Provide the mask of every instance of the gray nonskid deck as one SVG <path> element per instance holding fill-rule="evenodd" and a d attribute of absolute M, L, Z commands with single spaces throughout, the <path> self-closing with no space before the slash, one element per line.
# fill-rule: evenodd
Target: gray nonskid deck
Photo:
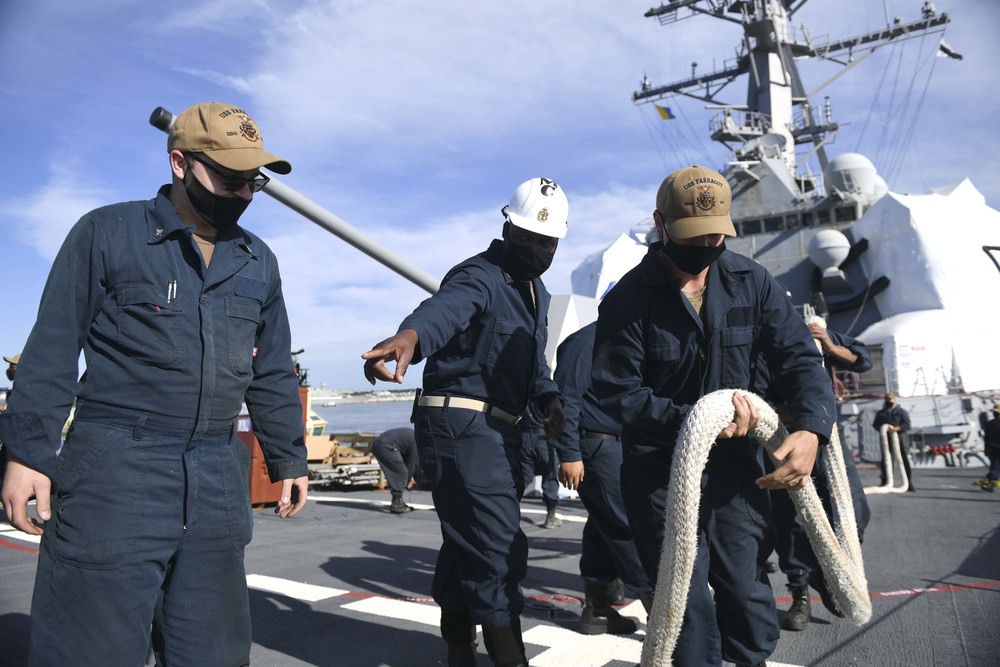
<path fill-rule="evenodd" d="M 388 493 L 368 491 L 313 491 L 312 503 L 293 521 L 280 521 L 267 509 L 255 512 L 255 535 L 246 558 L 254 626 L 252 664 L 278 667 L 331 666 L 421 667 L 444 664 L 444 647 L 437 630 L 437 609 L 429 596 L 440 532 L 428 492 L 410 492 L 406 500 L 419 509 L 401 516 L 387 513 Z M 874 614 L 871 622 L 860 629 L 830 615 L 814 595 L 812 624 L 803 632 L 784 631 L 770 665 L 993 666 L 1000 650 L 1000 493 L 990 494 L 971 484 L 984 474 L 980 469 L 916 469 L 916 493 L 870 496 L 873 518 L 863 546 Z M 576 633 L 582 592 L 578 564 L 585 511 L 578 500 L 563 501 L 558 509 L 565 522 L 559 529 L 543 530 L 544 507 L 539 499 L 525 499 L 521 521 L 531 546 L 529 572 L 523 586 L 529 599 L 523 622 L 531 667 L 614 667 L 637 664 L 643 635 L 586 637 Z M 0 533 L 0 665 L 23 665 L 36 546 L 7 531 Z M 771 575 L 781 615 L 789 605 L 783 574 Z M 877 484 L 877 471 L 862 470 L 864 483 Z M 624 612 L 644 617 L 637 603 Z M 481 646 L 480 664 L 489 664 Z"/>

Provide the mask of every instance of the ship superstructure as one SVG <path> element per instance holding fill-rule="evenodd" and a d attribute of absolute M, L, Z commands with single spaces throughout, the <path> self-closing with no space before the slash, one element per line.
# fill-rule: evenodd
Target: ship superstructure
<path fill-rule="evenodd" d="M 646 76 L 632 96 L 634 104 L 661 103 L 679 95 L 699 100 L 716 112 L 709 124 L 709 136 L 729 148 L 730 158 L 724 165 L 711 165 L 726 176 L 733 190 L 732 213 L 739 237 L 727 240 L 727 247 L 760 262 L 784 285 L 797 305 L 824 315 L 830 328 L 859 338 L 872 349 L 877 367 L 858 377 L 844 372 L 837 376 L 843 437 L 859 451 L 877 456 L 878 438 L 870 424 L 885 392 L 895 392 L 912 415 L 917 462 L 938 465 L 982 464 L 981 418 L 1000 396 L 1000 355 L 993 354 L 989 332 L 1000 330 L 1000 313 L 982 302 L 980 294 L 1000 290 L 1000 217 L 968 179 L 919 195 L 893 194 L 869 157 L 856 153 L 828 154 L 839 129 L 829 98 L 820 98 L 830 81 L 810 86 L 800 74 L 799 63 L 815 58 L 840 63 L 839 77 L 865 61 L 875 50 L 919 36 L 934 35 L 945 55 L 958 56 L 940 37 L 951 18 L 925 2 L 916 21 L 888 20 L 884 28 L 848 38 L 814 38 L 808 27 L 792 27 L 792 18 L 809 0 L 672 0 L 645 13 L 669 28 L 687 19 L 730 22 L 742 26 L 743 38 L 733 58 L 714 71 L 696 73 L 668 85 L 654 85 Z M 588 258 L 574 271 L 572 304 L 585 311 L 577 295 L 596 300 L 644 254 L 649 230 L 638 228 Z M 746 79 L 745 98 L 735 102 L 730 98 L 742 77 Z M 550 348 L 568 331 L 550 333 Z"/>

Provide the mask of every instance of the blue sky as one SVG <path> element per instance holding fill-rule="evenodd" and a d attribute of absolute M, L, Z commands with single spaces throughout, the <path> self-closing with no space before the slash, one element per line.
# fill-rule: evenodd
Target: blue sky
<path fill-rule="evenodd" d="M 164 135 L 147 124 L 157 105 L 177 113 L 194 102 L 219 100 L 244 107 L 258 121 L 268 149 L 293 163 L 293 172 L 281 180 L 436 277 L 488 244 L 500 232 L 499 210 L 518 183 L 536 175 L 554 178 L 570 196 L 570 229 L 545 280 L 552 293 L 570 292 L 569 274 L 582 259 L 649 217 L 658 183 L 668 172 L 696 161 L 721 170 L 728 155 L 706 137 L 711 112 L 695 99 L 667 100 L 677 119 L 663 123 L 651 105 L 633 106 L 630 97 L 645 73 L 656 86 L 688 77 L 694 60 L 704 72 L 732 55 L 742 36 L 737 26 L 700 16 L 668 28 L 642 16 L 652 0 L 475 3 L 441 0 L 432 3 L 317 0 L 217 0 L 153 3 L 137 0 L 0 1 L 0 176 L 0 262 L 5 278 L 0 347 L 4 356 L 18 352 L 27 336 L 51 262 L 69 227 L 89 209 L 118 201 L 150 198 L 169 177 Z M 940 0 L 935 6 L 953 15 L 945 40 L 966 59 L 933 58 L 938 36 L 881 51 L 823 90 L 843 128 L 830 153 L 861 151 L 871 157 L 894 192 L 920 193 L 970 177 L 994 209 L 1000 207 L 1000 145 L 995 124 L 999 14 L 994 0 Z M 346 390 L 367 388 L 359 355 L 394 330 L 427 293 L 261 193 L 241 220 L 279 256 L 293 336 L 313 383 Z M 888 15 L 918 19 L 922 1 L 812 0 L 791 21 L 809 26 L 813 37 L 843 37 L 883 27 Z M 808 91 L 840 69 L 827 63 L 802 65 Z M 742 104 L 746 84 L 740 81 L 728 101 Z M 416 366 L 403 386 L 418 387 L 422 366 Z"/>

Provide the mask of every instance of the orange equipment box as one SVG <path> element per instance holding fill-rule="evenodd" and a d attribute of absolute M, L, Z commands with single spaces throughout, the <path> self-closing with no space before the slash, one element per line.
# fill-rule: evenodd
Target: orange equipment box
<path fill-rule="evenodd" d="M 276 504 L 280 498 L 281 483 L 271 483 L 267 470 L 262 450 L 252 430 L 249 419 L 238 419 L 237 433 L 238 437 L 251 452 L 251 461 L 248 478 L 251 505 L 257 509 L 268 504 Z M 305 426 L 306 407 L 308 399 L 308 387 L 299 387 L 299 393 L 303 408 L 303 433 Z"/>

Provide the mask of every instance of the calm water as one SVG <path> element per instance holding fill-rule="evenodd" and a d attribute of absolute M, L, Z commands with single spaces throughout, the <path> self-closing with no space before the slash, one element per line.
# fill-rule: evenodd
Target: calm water
<path fill-rule="evenodd" d="M 411 401 L 390 401 L 388 402 L 358 403 L 340 403 L 335 407 L 323 407 L 313 404 L 313 410 L 328 422 L 326 433 L 347 433 L 360 432 L 377 434 L 391 428 L 410 426 Z"/>

